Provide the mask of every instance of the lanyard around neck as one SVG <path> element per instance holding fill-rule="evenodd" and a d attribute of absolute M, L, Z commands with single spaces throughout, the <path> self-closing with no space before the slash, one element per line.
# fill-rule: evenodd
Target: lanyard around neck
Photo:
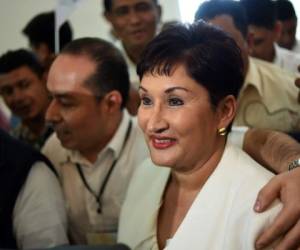
<path fill-rule="evenodd" d="M 102 197 L 105 190 L 110 177 L 112 173 L 114 168 L 121 156 L 123 152 L 129 138 L 132 127 L 132 121 L 130 120 L 128 125 L 124 140 L 122 146 L 121 150 L 118 157 L 114 160 L 110 167 L 108 171 L 101 186 L 98 194 L 91 188 L 86 179 L 83 172 L 80 164 L 78 163 L 76 163 L 76 167 L 80 176 L 81 179 L 86 189 L 93 195 L 95 199 L 98 204 L 98 208 L 97 211 L 99 214 L 102 213 L 102 208 L 103 206 L 102 201 Z"/>

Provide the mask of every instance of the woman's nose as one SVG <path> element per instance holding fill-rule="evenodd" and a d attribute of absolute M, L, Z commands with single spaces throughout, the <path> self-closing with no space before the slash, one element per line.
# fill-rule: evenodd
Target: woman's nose
<path fill-rule="evenodd" d="M 169 127 L 166 119 L 164 111 L 159 108 L 154 108 L 150 115 L 147 125 L 147 128 L 148 132 L 153 133 L 160 133 Z"/>

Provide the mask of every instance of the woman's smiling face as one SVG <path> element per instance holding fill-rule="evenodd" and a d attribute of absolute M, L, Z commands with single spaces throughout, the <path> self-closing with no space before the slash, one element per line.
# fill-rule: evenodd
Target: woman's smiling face
<path fill-rule="evenodd" d="M 200 166 L 207 162 L 213 153 L 217 150 L 221 137 L 216 133 L 221 124 L 221 118 L 215 108 L 211 104 L 208 91 L 189 76 L 183 66 L 180 65 L 175 67 L 170 76 L 160 75 L 147 73 L 143 76 L 139 91 L 141 99 L 141 103 L 138 113 L 138 118 L 139 124 L 145 134 L 145 138 L 149 148 L 151 157 L 153 162 L 158 165 L 171 167 L 180 171 L 191 171 L 194 165 Z"/>

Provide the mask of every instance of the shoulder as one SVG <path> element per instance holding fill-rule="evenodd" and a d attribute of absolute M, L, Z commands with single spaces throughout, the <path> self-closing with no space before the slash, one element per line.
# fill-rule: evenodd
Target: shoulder
<path fill-rule="evenodd" d="M 278 46 L 277 48 L 278 48 L 279 55 L 282 55 L 283 56 L 285 60 L 292 60 L 294 62 L 300 62 L 300 54 L 297 53 L 292 51 Z"/>
<path fill-rule="evenodd" d="M 296 77 L 296 74 L 287 71 L 272 63 L 267 62 L 259 59 L 251 58 L 251 62 L 255 65 L 256 69 L 260 74 L 262 78 L 272 82 L 276 82 L 275 84 L 282 87 L 287 84 L 294 81 Z M 286 80 L 283 82 L 277 80 L 284 80 L 282 79 Z M 296 89 L 295 85 L 294 88 Z"/>
<path fill-rule="evenodd" d="M 67 224 L 64 199 L 58 179 L 50 169 L 42 162 L 36 162 L 31 169 L 27 179 L 20 192 L 14 207 L 13 216 L 13 224 L 19 248 L 41 248 L 59 245 L 68 243 L 66 232 L 66 222 Z"/>
<path fill-rule="evenodd" d="M 229 144 L 227 145 L 225 166 L 223 172 L 223 178 L 228 178 L 230 185 L 229 189 L 232 194 L 234 194 L 233 199 L 235 200 L 234 207 L 241 206 L 248 209 L 253 212 L 253 207 L 258 193 L 261 189 L 265 185 L 274 177 L 274 174 L 259 164 L 255 161 L 248 155 L 240 149 L 234 146 Z"/>
<path fill-rule="evenodd" d="M 44 162 L 39 161 L 35 163 L 34 163 L 32 167 L 29 172 L 28 176 L 24 185 L 25 189 L 33 193 L 45 195 L 45 193 L 48 193 L 50 189 L 52 191 L 50 192 L 55 192 L 60 189 L 58 178 L 50 167 L 45 164 Z M 35 187 L 40 187 L 38 188 Z"/>
<path fill-rule="evenodd" d="M 56 133 L 53 133 L 47 140 L 44 145 L 41 151 L 50 161 L 54 166 L 56 168 L 58 168 L 59 164 L 66 161 L 69 150 L 63 147 L 57 137 Z"/>
<path fill-rule="evenodd" d="M 56 133 L 53 133 L 47 140 L 45 143 L 44 148 L 43 146 L 42 151 L 48 150 L 56 147 L 62 147 L 62 146 L 58 138 L 57 137 Z"/>
<path fill-rule="evenodd" d="M 256 162 L 245 153 L 239 149 L 231 146 L 231 157 L 237 159 L 231 163 L 233 163 L 232 169 L 232 173 L 236 175 L 236 186 L 230 190 L 233 194 L 230 201 L 231 203 L 227 216 L 228 221 L 228 235 L 231 235 L 231 243 L 229 239 L 226 244 L 234 246 L 235 244 L 239 244 L 245 249 L 254 249 L 254 243 L 258 235 L 266 228 L 270 226 L 282 208 L 282 205 L 277 198 L 268 208 L 264 213 L 256 213 L 253 208 L 259 191 L 267 184 L 274 175 L 273 173 L 272 173 Z M 233 250 L 233 247 L 228 248 Z"/>
<path fill-rule="evenodd" d="M 280 68 L 276 65 L 256 59 L 251 59 L 252 68 L 251 73 L 256 74 L 257 81 L 255 84 L 259 86 L 261 90 L 261 94 L 266 102 L 268 103 L 269 108 L 274 109 L 285 106 L 290 108 L 296 111 L 299 110 L 299 105 L 297 102 L 297 96 L 299 91 L 294 82 L 296 78 L 296 74 L 287 71 Z M 274 102 L 274 97 L 277 97 L 276 102 Z"/>
<path fill-rule="evenodd" d="M 129 186 L 130 193 L 137 193 L 137 196 L 139 191 L 139 190 L 144 189 L 144 187 L 151 185 L 155 183 L 159 183 L 165 179 L 166 175 L 168 176 L 170 172 L 170 168 L 162 167 L 154 165 L 150 157 L 144 160 L 137 168 L 134 173 Z"/>
<path fill-rule="evenodd" d="M 225 199 L 231 204 L 228 215 L 228 219 L 229 227 L 238 228 L 240 229 L 241 235 L 249 240 L 248 244 L 252 246 L 255 238 L 262 229 L 271 223 L 279 212 L 282 206 L 278 199 L 270 206 L 266 212 L 259 214 L 254 212 L 253 207 L 255 203 L 258 193 L 264 185 L 266 185 L 274 175 L 274 174 L 269 171 L 257 163 L 241 150 L 231 145 L 227 145 L 226 153 L 227 160 L 226 162 L 227 166 L 221 177 L 232 181 L 227 182 L 229 186 L 228 190 L 226 192 L 230 195 Z"/>
<path fill-rule="evenodd" d="M 231 161 L 231 166 L 228 167 L 228 171 L 232 172 L 232 174 L 235 174 L 240 177 L 237 179 L 242 180 L 241 183 L 253 182 L 253 185 L 257 186 L 263 183 L 265 183 L 274 176 L 274 174 L 270 172 L 270 171 L 263 167 L 255 161 L 247 154 L 239 148 L 229 142 L 227 146 L 226 145 L 226 149 L 225 153 L 227 154 L 227 162 L 230 163 Z M 257 176 L 256 180 L 249 177 L 252 177 Z"/>
<path fill-rule="evenodd" d="M 138 159 L 139 163 L 146 159 L 149 153 L 148 154 L 148 149 L 145 141 L 144 136 L 137 122 L 137 118 L 131 116 L 132 126 L 132 128 L 129 140 L 129 146 L 130 144 L 129 150 L 129 154 L 133 154 L 136 156 L 134 157 Z"/>
<path fill-rule="evenodd" d="M 153 228 L 152 225 L 155 221 L 153 214 L 155 214 L 161 203 L 161 197 L 164 191 L 164 188 L 169 176 L 170 170 L 169 168 L 155 166 L 149 157 L 136 170 L 130 182 L 127 192 L 125 200 L 122 206 L 119 222 L 118 241 L 126 244 L 134 248 L 140 241 L 146 237 L 148 237 Z"/>
<path fill-rule="evenodd" d="M 242 126 L 233 126 L 229 134 L 228 135 L 228 139 L 227 137 L 228 142 L 242 149 L 243 147 L 245 136 L 249 128 L 250 127 Z"/>
<path fill-rule="evenodd" d="M 61 188 L 57 177 L 54 173 L 45 163 L 41 162 L 36 162 L 32 167 L 24 184 L 18 196 L 14 211 L 16 216 L 23 216 L 16 211 L 30 211 L 30 208 L 37 207 L 39 211 L 48 211 L 50 207 L 54 207 L 58 204 L 63 205 L 63 200 Z"/>
<path fill-rule="evenodd" d="M 260 165 L 251 158 L 244 152 L 239 148 L 229 143 L 228 142 L 226 146 L 222 157 L 220 162 L 215 170 L 209 179 L 206 184 L 209 184 L 210 187 L 222 185 L 228 192 L 228 194 L 231 194 L 231 198 L 237 200 L 235 201 L 239 203 L 245 201 L 246 197 L 250 203 L 247 205 L 253 206 L 257 195 L 259 191 L 274 175 L 269 171 Z M 223 188 L 220 192 L 224 192 Z"/>
<path fill-rule="evenodd" d="M 300 41 L 298 40 L 297 40 L 292 50 L 294 53 L 300 53 Z"/>
<path fill-rule="evenodd" d="M 150 211 L 154 204 L 160 200 L 160 196 L 164 189 L 166 183 L 169 177 L 170 172 L 170 168 L 160 167 L 153 164 L 150 158 L 147 158 L 141 165 L 137 167 L 130 181 L 127 191 L 124 203 L 122 207 L 122 214 L 132 215 L 136 215 L 138 217 L 141 211 L 140 208 L 143 207 L 147 207 L 146 210 Z M 125 220 L 128 220 L 127 215 Z M 135 204 L 134 207 L 131 205 Z"/>

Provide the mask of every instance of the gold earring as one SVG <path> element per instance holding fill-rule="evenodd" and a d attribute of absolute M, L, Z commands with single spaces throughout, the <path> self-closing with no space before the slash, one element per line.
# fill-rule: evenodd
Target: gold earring
<path fill-rule="evenodd" d="M 225 136 L 227 133 L 227 131 L 225 127 L 221 128 L 220 127 L 217 131 L 217 133 L 221 136 Z"/>

